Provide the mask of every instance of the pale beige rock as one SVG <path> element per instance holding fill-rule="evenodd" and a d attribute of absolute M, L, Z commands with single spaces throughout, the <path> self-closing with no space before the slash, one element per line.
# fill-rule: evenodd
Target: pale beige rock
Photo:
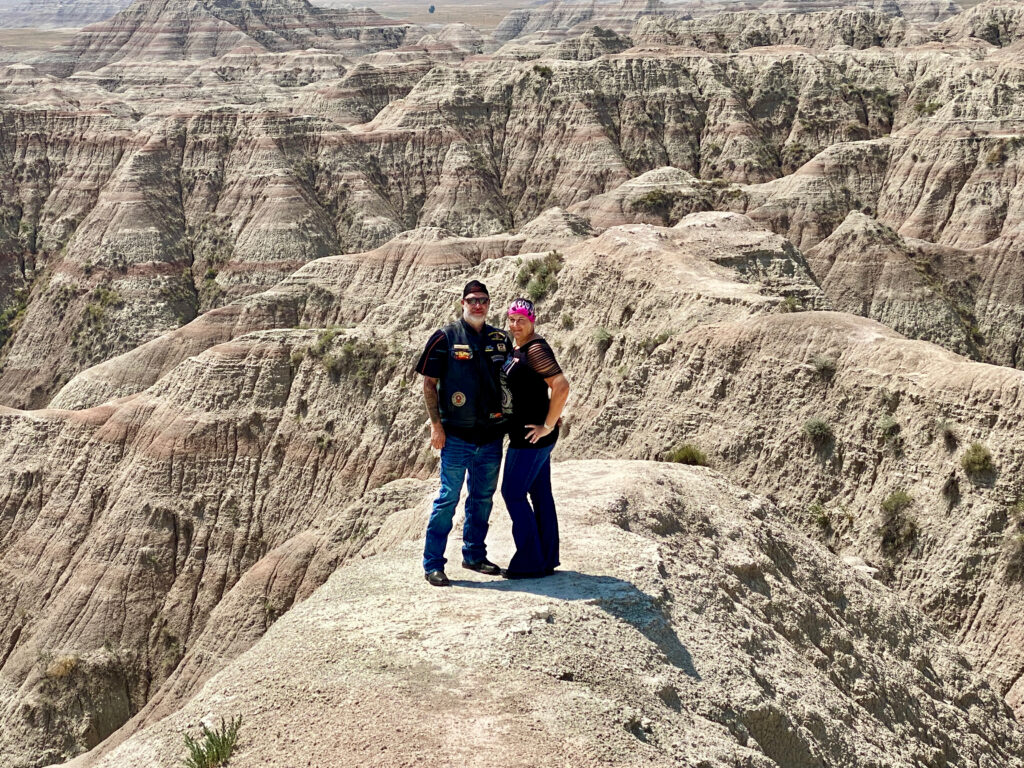
<path fill-rule="evenodd" d="M 173 762 L 198 722 L 241 714 L 243 722 L 233 766 L 291 765 L 297 744 L 312 763 L 323 766 L 396 765 L 424 762 L 549 766 L 620 765 L 789 766 L 823 764 L 910 766 L 956 759 L 979 765 L 1020 765 L 1021 732 L 1005 707 L 924 617 L 876 582 L 790 530 L 773 505 L 724 481 L 709 470 L 636 462 L 577 461 L 556 465 L 553 474 L 562 532 L 562 572 L 542 580 L 505 582 L 453 569 L 454 587 L 443 591 L 426 586 L 414 568 L 430 493 L 408 508 L 386 503 L 375 511 L 392 540 L 367 559 L 344 564 L 315 595 L 276 623 L 264 639 L 210 681 L 180 712 L 130 739 L 100 761 L 76 760 L 71 766 Z M 503 561 L 513 551 L 508 522 L 500 503 L 492 516 L 490 553 Z"/>

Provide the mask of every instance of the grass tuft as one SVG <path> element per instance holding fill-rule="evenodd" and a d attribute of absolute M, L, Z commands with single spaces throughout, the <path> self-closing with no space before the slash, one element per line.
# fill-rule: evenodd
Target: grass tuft
<path fill-rule="evenodd" d="M 692 444 L 684 444 L 671 452 L 666 456 L 666 460 L 673 463 L 678 463 L 687 465 L 708 466 L 708 461 L 706 455 L 698 448 Z"/>
<path fill-rule="evenodd" d="M 603 354 L 609 349 L 613 341 L 613 337 L 611 333 L 603 327 L 598 327 L 593 333 L 593 339 L 599 351 Z"/>
<path fill-rule="evenodd" d="M 52 680 L 61 680 L 67 678 L 78 668 L 79 660 L 77 656 L 73 655 L 63 655 L 52 661 L 47 667 L 45 673 L 46 677 Z"/>
<path fill-rule="evenodd" d="M 804 433 L 817 445 L 821 445 L 830 441 L 835 437 L 832 428 L 827 422 L 820 418 L 815 417 L 808 420 L 803 426 Z"/>
<path fill-rule="evenodd" d="M 974 442 L 967 449 L 961 459 L 961 465 L 965 472 L 970 476 L 974 476 L 988 474 L 993 472 L 995 468 L 992 455 L 988 448 L 983 444 L 979 442 Z"/>
<path fill-rule="evenodd" d="M 882 503 L 883 517 L 878 531 L 881 536 L 881 544 L 882 552 L 888 557 L 894 556 L 901 550 L 912 544 L 918 533 L 916 521 L 907 512 L 913 504 L 913 498 L 905 491 L 901 489 L 893 491 Z"/>
<path fill-rule="evenodd" d="M 524 263 L 518 272 L 516 278 L 518 285 L 525 290 L 531 301 L 538 302 L 558 288 L 557 275 L 564 263 L 564 257 L 557 251 L 552 251 L 542 258 L 533 259 Z"/>
<path fill-rule="evenodd" d="M 828 380 L 834 376 L 837 370 L 837 361 L 833 358 L 823 355 L 818 355 L 813 358 L 811 362 L 816 374 L 822 378 Z"/>
<path fill-rule="evenodd" d="M 243 718 L 239 715 L 226 722 L 222 717 L 219 729 L 212 730 L 202 723 L 202 736 L 196 740 L 187 734 L 183 737 L 189 754 L 182 762 L 186 768 L 217 768 L 221 766 L 226 766 L 235 748 L 238 734 Z"/>

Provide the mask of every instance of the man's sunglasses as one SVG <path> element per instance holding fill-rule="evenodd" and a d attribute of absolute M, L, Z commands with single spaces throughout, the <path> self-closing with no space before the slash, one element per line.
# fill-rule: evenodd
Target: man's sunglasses
<path fill-rule="evenodd" d="M 489 303 L 489 297 L 470 297 L 463 300 L 470 305 L 485 305 Z"/>

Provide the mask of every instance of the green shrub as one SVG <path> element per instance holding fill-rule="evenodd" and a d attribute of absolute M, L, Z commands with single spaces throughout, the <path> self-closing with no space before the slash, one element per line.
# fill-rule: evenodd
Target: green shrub
<path fill-rule="evenodd" d="M 900 514 L 913 505 L 913 498 L 902 489 L 892 492 L 882 503 L 882 508 L 885 513 L 891 515 Z"/>
<path fill-rule="evenodd" d="M 517 273 L 516 277 L 516 281 L 519 286 L 525 288 L 530 281 L 532 274 L 529 264 L 524 264 Z"/>
<path fill-rule="evenodd" d="M 946 419 L 940 418 L 935 421 L 935 432 L 943 439 L 947 446 L 955 446 L 958 442 L 958 438 L 953 424 Z"/>
<path fill-rule="evenodd" d="M 564 262 L 562 255 L 557 251 L 552 251 L 542 258 L 531 260 L 523 264 L 516 276 L 516 282 L 520 287 L 524 287 L 531 301 L 537 302 L 558 288 L 556 276 L 562 267 Z"/>
<path fill-rule="evenodd" d="M 645 339 L 642 345 L 646 355 L 649 355 L 658 347 L 666 343 L 671 336 L 671 333 L 667 332 L 662 332 L 656 336 Z"/>
<path fill-rule="evenodd" d="M 941 106 L 938 102 L 928 101 L 919 101 L 914 104 L 913 109 L 918 116 L 930 116 L 939 110 Z"/>
<path fill-rule="evenodd" d="M 311 357 L 318 358 L 322 357 L 331 346 L 338 332 L 333 326 L 329 326 L 319 334 L 316 342 L 307 349 Z"/>
<path fill-rule="evenodd" d="M 808 508 L 808 513 L 811 518 L 822 531 L 826 530 L 830 528 L 832 523 L 831 516 L 828 510 L 820 502 L 816 501 Z"/>
<path fill-rule="evenodd" d="M 327 354 L 322 357 L 322 364 L 333 380 L 339 378 L 344 366 L 341 358 L 332 354 Z"/>
<path fill-rule="evenodd" d="M 803 308 L 802 302 L 796 297 L 792 296 L 786 296 L 778 306 L 778 310 L 783 313 L 792 313 L 801 311 Z"/>
<path fill-rule="evenodd" d="M 202 723 L 202 738 L 194 739 L 187 734 L 183 737 L 189 754 L 182 762 L 188 768 L 216 768 L 227 765 L 229 759 L 234 751 L 238 734 L 243 718 L 239 716 L 226 723 L 222 717 L 219 729 L 212 730 Z"/>
<path fill-rule="evenodd" d="M 833 431 L 831 427 L 827 422 L 820 418 L 814 417 L 805 422 L 803 429 L 804 433 L 816 444 L 820 445 L 831 441 L 834 437 Z"/>
<path fill-rule="evenodd" d="M 877 424 L 877 431 L 884 441 L 890 441 L 896 438 L 899 434 L 901 428 L 899 423 L 889 414 L 884 414 L 879 420 Z"/>
<path fill-rule="evenodd" d="M 560 321 L 561 327 L 566 330 L 573 330 L 575 327 L 575 322 L 573 318 L 570 314 L 564 313 L 561 316 Z"/>
<path fill-rule="evenodd" d="M 598 327 L 593 334 L 593 339 L 600 352 L 603 353 L 609 349 L 613 340 L 612 334 L 606 329 L 602 327 Z"/>
<path fill-rule="evenodd" d="M 837 370 L 837 361 L 833 358 L 823 355 L 818 355 L 813 358 L 811 362 L 816 374 L 824 379 L 831 379 L 835 374 Z"/>
<path fill-rule="evenodd" d="M 913 504 L 913 498 L 903 490 L 895 490 L 882 502 L 883 518 L 878 530 L 881 537 L 881 546 L 883 553 L 887 556 L 892 556 L 913 542 L 917 535 L 917 528 L 916 521 L 906 513 Z"/>
<path fill-rule="evenodd" d="M 532 278 L 526 288 L 526 292 L 529 299 L 535 303 L 540 301 L 547 293 L 549 289 L 549 282 L 545 279 L 538 276 Z M 557 289 L 557 281 L 552 281 L 550 285 Z"/>
<path fill-rule="evenodd" d="M 28 292 L 23 290 L 14 292 L 15 302 L 12 306 L 0 313 L 0 348 L 2 348 L 13 335 L 19 325 L 26 311 L 28 302 Z"/>
<path fill-rule="evenodd" d="M 549 66 L 537 64 L 538 65 L 534 65 L 533 70 L 542 78 L 549 81 L 553 78 L 553 70 Z"/>
<path fill-rule="evenodd" d="M 1010 508 L 1009 513 L 1014 520 L 1016 520 L 1019 525 L 1024 525 L 1024 496 L 1020 496 Z"/>
<path fill-rule="evenodd" d="M 117 292 L 103 285 L 95 287 L 92 296 L 101 308 L 114 307 L 119 307 L 123 305 L 123 301 Z"/>
<path fill-rule="evenodd" d="M 708 466 L 707 456 L 698 448 L 692 444 L 684 444 L 675 449 L 666 456 L 667 462 L 678 463 L 687 465 Z"/>
<path fill-rule="evenodd" d="M 658 216 L 662 219 L 663 224 L 668 225 L 671 212 L 676 203 L 678 196 L 674 193 L 670 193 L 662 189 L 656 189 L 634 199 L 630 204 L 631 210 Z"/>
<path fill-rule="evenodd" d="M 967 449 L 961 459 L 961 466 L 968 475 L 976 475 L 987 474 L 993 472 L 995 468 L 991 452 L 985 445 L 979 442 L 974 442 Z"/>

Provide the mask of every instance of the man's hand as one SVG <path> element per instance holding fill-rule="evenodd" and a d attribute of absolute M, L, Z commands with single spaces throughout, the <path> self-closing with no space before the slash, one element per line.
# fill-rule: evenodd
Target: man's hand
<path fill-rule="evenodd" d="M 445 446 L 446 436 L 440 418 L 438 399 L 438 378 L 424 376 L 423 387 L 424 398 L 427 411 L 431 424 L 431 431 L 430 444 L 432 448 L 440 450 Z"/>
<path fill-rule="evenodd" d="M 446 441 L 446 435 L 441 423 L 431 423 L 431 431 L 430 444 L 432 448 L 439 450 L 443 449 Z"/>

